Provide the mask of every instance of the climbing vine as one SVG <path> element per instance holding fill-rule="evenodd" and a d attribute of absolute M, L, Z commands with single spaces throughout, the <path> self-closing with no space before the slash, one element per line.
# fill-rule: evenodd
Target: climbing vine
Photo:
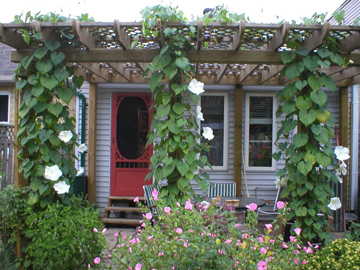
<path fill-rule="evenodd" d="M 16 88 L 21 91 L 22 101 L 19 110 L 19 124 L 18 139 L 21 149 L 18 154 L 21 161 L 19 171 L 29 183 L 30 191 L 28 202 L 31 206 L 38 204 L 43 208 L 55 201 L 60 200 L 64 203 L 68 203 L 69 198 L 68 194 L 71 182 L 75 178 L 77 171 L 74 166 L 74 148 L 77 143 L 77 136 L 74 130 L 75 118 L 69 115 L 69 105 L 76 91 L 83 83 L 83 77 L 74 76 L 75 67 L 65 65 L 65 55 L 59 50 L 63 44 L 59 41 L 42 40 L 42 34 L 37 32 L 32 33 L 22 30 L 25 41 L 35 48 L 31 53 L 22 60 L 15 72 L 17 79 Z M 64 33 L 64 43 L 68 43 L 74 35 Z M 68 80 L 70 76 L 75 87 L 71 87 Z M 33 17 L 28 13 L 26 19 Z M 56 16 L 52 14 L 47 20 Z M 43 18 L 37 14 L 36 18 Z"/>
<path fill-rule="evenodd" d="M 324 240 L 327 236 L 325 230 L 327 226 L 326 215 L 330 212 L 329 208 L 336 211 L 342 204 L 338 204 L 335 208 L 332 204 L 334 200 L 338 201 L 338 198 L 334 198 L 329 202 L 330 197 L 335 196 L 332 187 L 332 183 L 342 183 L 342 175 L 346 174 L 346 165 L 344 161 L 350 157 L 342 157 L 338 152 L 349 151 L 338 147 L 335 152 L 336 157 L 330 140 L 334 137 L 334 119 L 327 106 L 327 93 L 320 88 L 325 87 L 334 93 L 336 88 L 334 80 L 324 71 L 332 65 L 344 66 L 346 62 L 337 52 L 332 39 L 314 52 L 301 47 L 295 42 L 288 45 L 292 50 L 282 52 L 281 58 L 286 65 L 281 72 L 282 77 L 287 76 L 291 81 L 278 93 L 281 103 L 276 115 L 286 114 L 278 132 L 277 141 L 279 152 L 273 155 L 277 161 L 283 153 L 285 161 L 285 167 L 277 173 L 282 178 L 290 179 L 280 196 L 289 198 L 289 207 L 295 211 L 289 211 L 288 220 L 295 220 L 295 227 L 302 227 L 302 236 L 308 240 L 314 240 L 317 236 Z M 297 128 L 298 132 L 292 137 L 291 133 Z"/>

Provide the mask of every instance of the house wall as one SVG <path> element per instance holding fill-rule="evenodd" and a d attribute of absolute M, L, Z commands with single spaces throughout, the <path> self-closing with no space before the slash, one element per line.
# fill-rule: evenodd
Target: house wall
<path fill-rule="evenodd" d="M 96 164 L 97 168 L 96 173 L 96 203 L 101 208 L 107 206 L 107 198 L 110 193 L 110 169 L 111 146 L 110 142 L 111 134 L 111 97 L 113 92 L 149 92 L 147 85 L 123 85 L 99 84 L 97 98 L 97 137 Z M 229 133 L 228 156 L 229 165 L 227 170 L 217 171 L 215 170 L 209 171 L 210 181 L 214 183 L 227 182 L 233 181 L 234 145 L 234 116 L 235 106 L 234 87 L 230 86 L 210 86 L 205 87 L 206 93 L 214 93 L 218 91 L 229 93 Z M 274 188 L 274 182 L 277 176 L 275 171 L 268 171 L 264 172 L 254 171 L 246 171 L 246 178 L 250 195 L 255 197 L 255 187 L 263 187 Z M 245 115 L 245 97 L 246 93 L 275 93 L 282 87 L 269 87 L 243 86 L 244 95 L 242 107 L 243 109 L 243 124 Z M 335 117 L 335 124 L 339 124 L 339 94 L 338 90 L 334 93 L 328 91 L 328 107 Z M 262 193 L 261 198 L 268 199 L 273 199 L 275 196 L 275 190 Z M 284 164 L 284 160 L 280 159 L 276 165 L 277 170 L 283 168 Z M 81 91 L 88 100 L 88 88 L 85 84 Z M 197 194 L 202 194 L 202 191 L 196 187 L 196 183 L 191 183 L 195 189 Z M 275 120 L 278 129 L 280 128 L 282 117 Z M 88 136 L 86 128 L 86 143 Z M 86 127 L 88 124 L 88 120 L 86 117 Z M 333 140 L 334 147 L 337 140 Z M 244 141 L 244 128 L 243 130 L 243 143 Z M 351 101 L 351 93 L 348 100 Z"/>

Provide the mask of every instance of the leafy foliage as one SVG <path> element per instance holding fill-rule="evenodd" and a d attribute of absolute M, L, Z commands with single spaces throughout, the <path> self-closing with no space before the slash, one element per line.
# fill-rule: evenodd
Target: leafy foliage
<path fill-rule="evenodd" d="M 282 52 L 282 60 L 288 64 L 281 72 L 281 76 L 288 76 L 292 81 L 278 93 L 281 103 L 276 115 L 286 114 L 279 131 L 277 141 L 283 138 L 288 141 L 282 153 L 285 159 L 285 168 L 278 172 L 281 178 L 286 176 L 291 180 L 282 193 L 282 197 L 288 197 L 290 202 L 289 207 L 297 210 L 289 213 L 288 220 L 295 219 L 295 227 L 303 228 L 303 238 L 313 241 L 317 236 L 324 240 L 327 236 L 325 232 L 326 220 L 316 214 L 330 212 L 327 206 L 329 197 L 334 195 L 330 184 L 339 182 L 333 171 L 338 165 L 335 161 L 334 155 L 331 145 L 331 140 L 334 136 L 334 120 L 327 107 L 327 94 L 320 88 L 325 87 L 335 92 L 335 84 L 331 77 L 325 74 L 321 69 L 329 67 L 331 63 L 341 65 L 346 61 L 330 46 L 326 43 L 322 48 L 318 48 L 316 52 L 311 54 L 306 49 L 296 48 L 290 52 Z M 290 143 L 291 133 L 297 125 L 299 130 Z M 279 159 L 280 152 L 273 156 Z"/>

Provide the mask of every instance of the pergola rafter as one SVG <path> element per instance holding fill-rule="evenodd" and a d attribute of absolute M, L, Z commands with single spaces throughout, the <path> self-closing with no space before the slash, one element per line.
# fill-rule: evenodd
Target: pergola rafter
<path fill-rule="evenodd" d="M 188 36 L 189 41 L 194 44 L 194 48 L 187 53 L 188 60 L 195 68 L 194 76 L 210 83 L 219 84 L 245 84 L 281 85 L 289 81 L 286 77 L 280 80 L 279 73 L 284 66 L 280 56 L 282 50 L 288 50 L 285 44 L 291 40 L 298 42 L 300 46 L 313 51 L 323 44 L 328 35 L 339 42 L 342 56 L 354 62 L 345 68 L 332 67 L 324 72 L 335 78 L 337 83 L 342 86 L 353 81 L 351 77 L 356 77 L 360 63 L 360 54 L 357 50 L 360 46 L 360 27 L 350 26 L 334 26 L 327 23 L 323 25 L 291 25 L 286 22 L 282 24 L 257 24 L 241 22 L 228 24 L 214 23 L 207 25 L 200 21 L 186 25 L 182 23 L 174 23 L 170 25 L 185 33 L 190 31 L 190 27 L 195 27 L 197 32 L 195 37 Z M 140 21 L 132 23 L 115 21 L 111 23 L 105 22 L 79 22 L 74 20 L 73 22 L 50 23 L 36 22 L 21 24 L 16 23 L 0 24 L 0 41 L 16 49 L 11 54 L 11 61 L 20 62 L 33 48 L 23 41 L 21 29 L 27 30 L 33 39 L 32 29 L 42 33 L 43 39 L 57 40 L 62 41 L 61 50 L 69 63 L 77 63 L 81 66 L 86 68 L 86 80 L 92 83 L 109 82 L 147 83 L 141 76 L 148 65 L 159 52 L 164 43 L 164 38 L 161 34 L 156 38 L 143 38 L 142 33 L 142 25 Z M 71 44 L 63 39 L 63 33 L 75 35 L 76 41 Z M 135 40 L 138 44 L 134 49 L 130 46 Z M 84 70 L 80 69 L 76 72 L 83 74 Z"/>

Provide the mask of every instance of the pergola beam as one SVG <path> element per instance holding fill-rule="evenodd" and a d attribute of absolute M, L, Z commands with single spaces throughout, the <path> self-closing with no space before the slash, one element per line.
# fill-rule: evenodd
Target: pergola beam
<path fill-rule="evenodd" d="M 286 43 L 286 38 L 287 38 L 290 27 L 288 22 L 284 22 L 284 23 L 281 30 L 277 30 L 273 37 L 269 43 L 268 46 L 268 50 L 273 51 L 275 51 L 285 43 Z"/>
<path fill-rule="evenodd" d="M 77 63 L 87 70 L 96 75 L 107 82 L 110 82 L 110 78 L 109 74 L 106 70 L 101 68 L 99 65 L 99 63 L 85 63 L 79 62 L 81 63 Z"/>
<path fill-rule="evenodd" d="M 262 84 L 269 80 L 278 74 L 283 69 L 284 65 L 275 65 L 277 66 L 273 66 L 266 72 L 261 73 L 259 80 L 259 84 Z"/>
<path fill-rule="evenodd" d="M 339 50 L 342 52 L 349 52 L 354 50 L 360 48 L 360 33 L 358 32 L 351 32 L 350 35 L 343 39 L 338 42 L 339 44 Z"/>
<path fill-rule="evenodd" d="M 129 37 L 124 28 L 119 21 L 120 20 L 115 20 L 114 23 L 114 31 L 116 35 L 115 39 L 119 42 L 120 45 L 124 50 L 129 49 L 130 49 L 131 43 L 130 37 Z"/>
<path fill-rule="evenodd" d="M 78 41 L 88 49 L 96 48 L 97 47 L 99 42 L 95 39 L 95 38 L 86 28 L 82 28 L 79 21 L 75 20 L 73 20 L 72 25 L 75 36 Z"/>
<path fill-rule="evenodd" d="M 239 74 L 238 79 L 238 84 L 242 84 L 255 70 L 260 66 L 258 65 L 250 64 L 252 65 L 247 65 L 245 68 L 244 72 Z"/>
<path fill-rule="evenodd" d="M 217 73 L 217 78 L 216 83 L 218 84 L 224 75 L 228 66 L 230 65 L 228 64 L 221 64 L 220 67 L 219 71 Z"/>
<path fill-rule="evenodd" d="M 331 76 L 334 81 L 337 82 L 350 78 L 356 76 L 360 74 L 360 68 L 358 67 L 351 67 L 353 68 L 349 68 L 340 72 L 336 73 Z"/>
<path fill-rule="evenodd" d="M 8 29 L 3 27 L 3 24 L 0 24 L 0 42 L 1 42 L 16 49 L 23 49 L 28 48 L 28 44 L 24 41 L 23 37 L 17 33 L 12 29 Z"/>
<path fill-rule="evenodd" d="M 314 50 L 316 48 L 324 43 L 329 33 L 330 29 L 330 24 L 331 23 L 327 22 L 323 25 L 322 24 L 321 30 L 316 30 L 307 38 L 305 40 L 302 46 L 302 47 L 306 48 L 310 51 Z"/>
<path fill-rule="evenodd" d="M 233 40 L 232 49 L 237 50 L 239 50 L 241 46 L 244 42 L 245 24 L 245 20 L 241 20 L 238 26 L 238 28 Z"/>
<path fill-rule="evenodd" d="M 112 68 L 122 76 L 127 82 L 131 82 L 130 76 L 130 72 L 122 65 L 124 64 L 116 63 L 107 63 L 108 66 Z"/>

